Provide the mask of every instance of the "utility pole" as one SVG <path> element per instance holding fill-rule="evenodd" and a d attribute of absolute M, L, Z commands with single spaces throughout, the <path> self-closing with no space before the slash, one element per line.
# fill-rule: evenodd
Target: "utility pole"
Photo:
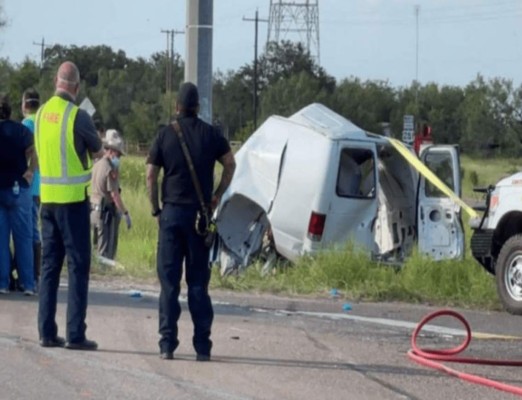
<path fill-rule="evenodd" d="M 45 48 L 49 46 L 47 46 L 45 45 L 45 41 L 43 37 L 40 43 L 36 42 L 33 41 L 33 45 L 38 46 L 41 48 L 41 53 L 40 58 L 41 56 L 40 63 L 40 68 L 42 71 L 45 57 Z"/>
<path fill-rule="evenodd" d="M 165 76 L 165 93 L 168 94 L 171 90 L 172 89 L 171 84 L 171 53 L 170 55 L 171 47 L 171 43 L 170 45 L 171 37 L 171 32 L 173 32 L 173 30 L 163 30 L 162 28 L 161 33 L 167 34 L 166 35 L 166 52 L 165 63 L 166 67 Z"/>
<path fill-rule="evenodd" d="M 259 22 L 270 22 L 266 19 L 259 19 L 258 11 L 256 8 L 255 19 L 247 18 L 243 17 L 243 21 L 255 22 L 255 29 L 254 60 L 254 64 L 253 101 L 254 123 L 254 130 L 257 129 L 258 100 L 258 93 L 257 95 L 258 89 L 258 26 Z"/>
<path fill-rule="evenodd" d="M 171 30 L 171 51 L 170 62 L 172 67 L 171 68 L 171 74 L 173 74 L 174 60 L 175 59 L 174 54 L 174 43 L 175 35 L 178 34 L 185 34 L 185 31 L 177 30 L 173 30 L 175 29 Z M 174 82 L 171 82 L 171 86 L 172 84 Z"/>
<path fill-rule="evenodd" d="M 212 57 L 213 27 L 213 0 L 186 0 L 186 8 L 187 12 L 186 23 L 185 69 L 184 80 L 194 83 L 198 88 L 200 99 L 200 115 L 202 119 L 208 123 L 212 124 Z"/>
<path fill-rule="evenodd" d="M 416 27 L 416 59 L 415 64 L 416 62 L 415 71 L 415 103 L 417 111 L 417 115 L 418 113 L 418 103 L 419 83 L 418 79 L 419 67 L 419 21 L 420 7 L 419 5 L 415 5 L 414 11 L 415 9 Z"/>
<path fill-rule="evenodd" d="M 172 29 L 170 30 L 161 30 L 161 34 L 162 33 L 166 34 L 167 41 L 166 46 L 166 93 L 171 92 L 173 87 L 172 74 L 173 76 L 174 54 L 174 39 L 176 34 L 183 34 L 186 32 Z"/>
<path fill-rule="evenodd" d="M 161 34 L 162 33 L 166 34 L 166 56 L 165 60 L 166 66 L 166 77 L 165 86 L 166 84 L 165 92 L 168 98 L 168 110 L 169 115 L 168 119 L 169 123 L 172 116 L 173 106 L 172 101 L 173 79 L 174 55 L 174 40 L 175 34 L 183 34 L 186 32 L 172 29 L 170 30 L 161 30 Z"/>
<path fill-rule="evenodd" d="M 168 57 L 168 62 L 170 65 L 170 88 L 168 89 L 172 90 L 172 79 L 174 60 L 174 41 L 175 31 L 173 28 L 170 32 L 170 57 Z"/>
<path fill-rule="evenodd" d="M 419 60 L 419 22 L 420 6 L 415 4 L 416 29 L 416 75 L 415 80 L 418 81 Z"/>

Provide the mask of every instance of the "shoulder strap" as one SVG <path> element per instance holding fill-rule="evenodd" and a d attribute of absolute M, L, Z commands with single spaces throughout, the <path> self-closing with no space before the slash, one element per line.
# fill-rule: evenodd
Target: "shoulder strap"
<path fill-rule="evenodd" d="M 176 119 L 172 124 L 173 128 L 179 139 L 182 150 L 187 162 L 191 176 L 202 210 L 202 211 L 206 212 L 207 208 L 205 204 L 203 195 L 200 183 L 196 173 L 194 165 L 187 145 L 179 122 Z"/>

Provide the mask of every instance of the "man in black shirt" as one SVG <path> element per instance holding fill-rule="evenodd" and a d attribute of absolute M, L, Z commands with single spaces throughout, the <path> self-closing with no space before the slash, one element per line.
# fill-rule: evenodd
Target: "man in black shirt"
<path fill-rule="evenodd" d="M 160 130 L 150 150 L 147 162 L 147 185 L 149 198 L 152 206 L 152 215 L 158 218 L 159 226 L 159 238 L 157 260 L 157 269 L 161 287 L 159 307 L 160 358 L 165 359 L 173 359 L 173 354 L 179 343 L 177 322 L 181 312 L 179 300 L 183 263 L 185 261 L 185 273 L 188 290 L 188 304 L 194 325 L 193 344 L 197 354 L 197 361 L 209 361 L 212 344 L 210 339 L 213 311 L 208 289 L 211 272 L 209 262 L 209 248 L 205 246 L 204 238 L 196 230 L 197 215 L 201 208 L 200 202 L 182 146 L 177 133 L 172 124 Z M 230 183 L 235 169 L 235 160 L 227 141 L 218 130 L 198 118 L 199 98 L 197 87 L 188 81 L 180 87 L 176 105 L 177 121 L 191 157 L 195 172 L 200 184 L 204 203 L 214 210 Z M 214 167 L 217 160 L 224 166 L 221 180 L 216 190 L 212 194 L 213 186 Z M 161 168 L 164 173 L 162 184 L 162 209 L 160 209 L 158 190 L 158 175 Z"/>
<path fill-rule="evenodd" d="M 33 265 L 32 226 L 31 214 L 32 208 L 32 199 L 30 186 L 37 163 L 36 155 L 34 149 L 34 140 L 31 131 L 21 123 L 11 120 L 11 106 L 6 95 L 1 95 L 0 100 L 0 294 L 9 294 L 10 253 L 9 249 L 10 235 L 12 234 L 15 250 L 15 255 L 20 281 L 24 289 L 24 295 L 35 295 L 35 283 Z"/>

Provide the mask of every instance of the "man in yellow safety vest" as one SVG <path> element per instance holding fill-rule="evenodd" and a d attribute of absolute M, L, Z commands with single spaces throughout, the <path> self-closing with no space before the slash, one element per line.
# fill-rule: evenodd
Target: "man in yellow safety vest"
<path fill-rule="evenodd" d="M 44 347 L 64 347 L 74 350 L 97 350 L 97 343 L 86 338 L 86 314 L 91 255 L 90 232 L 90 204 L 87 193 L 91 177 L 92 158 L 100 157 L 103 153 L 101 141 L 97 134 L 94 124 L 89 114 L 74 104 L 80 88 L 80 76 L 78 68 L 74 63 L 67 61 L 60 65 L 55 78 L 55 94 L 38 110 L 35 127 L 35 143 L 39 160 L 41 180 L 40 192 L 41 204 L 41 222 L 43 245 L 43 252 L 39 294 L 38 328 L 40 337 L 40 345 Z M 60 275 L 65 255 L 68 263 L 68 292 L 66 332 L 65 339 L 58 335 L 58 329 L 55 319 Z"/>

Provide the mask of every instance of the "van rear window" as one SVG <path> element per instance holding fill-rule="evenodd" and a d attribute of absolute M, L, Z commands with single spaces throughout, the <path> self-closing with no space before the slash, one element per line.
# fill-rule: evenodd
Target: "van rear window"
<path fill-rule="evenodd" d="M 367 149 L 344 148 L 341 152 L 336 187 L 336 194 L 341 197 L 358 198 L 375 198 L 375 166 L 374 153 Z"/>

